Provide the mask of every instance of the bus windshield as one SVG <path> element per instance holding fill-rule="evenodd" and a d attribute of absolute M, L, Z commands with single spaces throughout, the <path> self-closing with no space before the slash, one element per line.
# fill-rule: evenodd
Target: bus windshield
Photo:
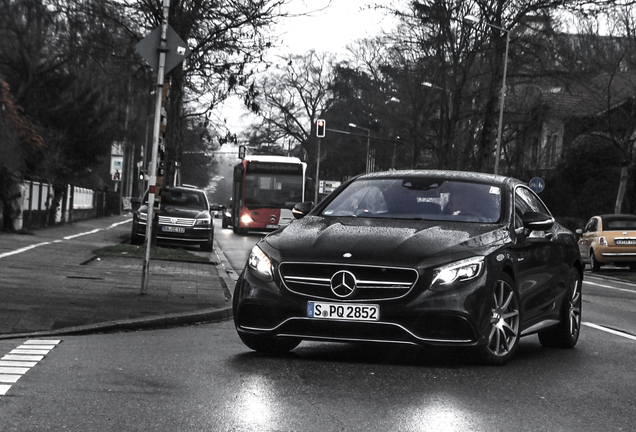
<path fill-rule="evenodd" d="M 285 208 L 292 209 L 295 204 L 302 201 L 303 179 L 302 174 L 281 174 L 259 173 L 247 173 L 245 176 L 245 194 L 244 205 L 249 208 Z"/>

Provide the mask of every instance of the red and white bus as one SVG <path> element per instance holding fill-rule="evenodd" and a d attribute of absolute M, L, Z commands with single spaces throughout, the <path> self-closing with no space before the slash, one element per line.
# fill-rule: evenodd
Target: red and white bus
<path fill-rule="evenodd" d="M 291 211 L 295 204 L 304 201 L 306 181 L 306 164 L 295 157 L 255 155 L 246 157 L 234 167 L 232 205 L 231 214 L 234 233 L 242 234 L 252 230 L 275 230 L 290 223 L 293 218 Z"/>

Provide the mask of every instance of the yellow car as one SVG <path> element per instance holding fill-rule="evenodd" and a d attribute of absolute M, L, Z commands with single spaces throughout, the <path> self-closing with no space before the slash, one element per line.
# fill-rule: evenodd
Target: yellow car
<path fill-rule="evenodd" d="M 602 265 L 613 264 L 620 266 L 629 266 L 632 270 L 636 270 L 636 216 L 625 214 L 606 214 L 592 217 L 582 231 L 578 230 L 581 235 L 578 244 L 583 262 L 589 264 L 594 272 L 599 271 Z"/>

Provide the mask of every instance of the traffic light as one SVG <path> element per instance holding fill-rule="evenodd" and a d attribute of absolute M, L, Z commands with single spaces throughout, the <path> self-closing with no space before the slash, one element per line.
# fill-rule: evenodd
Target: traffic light
<path fill-rule="evenodd" d="M 319 137 L 320 138 L 325 137 L 326 125 L 326 121 L 322 119 L 318 119 L 320 120 L 317 120 L 317 137 Z"/>

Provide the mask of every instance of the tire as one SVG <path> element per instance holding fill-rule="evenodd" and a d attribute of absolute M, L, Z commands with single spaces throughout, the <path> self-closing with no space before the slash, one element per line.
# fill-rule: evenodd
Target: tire
<path fill-rule="evenodd" d="M 570 273 L 566 295 L 562 303 L 561 312 L 561 322 L 556 326 L 538 334 L 539 340 L 544 347 L 561 348 L 572 348 L 577 344 L 580 333 L 581 324 L 582 294 L 581 290 L 582 284 L 581 277 L 577 269 L 573 268 Z"/>
<path fill-rule="evenodd" d="M 130 243 L 133 245 L 140 245 L 144 242 L 143 241 L 142 237 L 137 234 L 137 226 L 133 225 L 132 231 L 131 234 L 131 238 Z"/>
<path fill-rule="evenodd" d="M 595 258 L 595 255 L 593 250 L 590 250 L 590 264 L 592 271 L 592 272 L 596 272 L 600 271 L 601 267 L 601 263 Z"/>
<path fill-rule="evenodd" d="M 267 353 L 278 354 L 288 352 L 300 345 L 301 339 L 295 338 L 279 338 L 274 336 L 264 335 L 246 334 L 238 332 L 239 337 L 246 346 L 254 351 Z M 235 287 L 232 302 L 232 306 L 233 318 L 235 326 L 238 331 L 238 307 L 240 295 L 240 288 L 242 284 L 242 276 L 240 276 Z"/>
<path fill-rule="evenodd" d="M 213 250 L 213 235 L 212 233 L 208 241 L 200 246 L 203 252 L 212 252 Z"/>
<path fill-rule="evenodd" d="M 511 277 L 504 273 L 502 273 L 496 282 L 492 293 L 490 313 L 490 325 L 487 344 L 477 348 L 483 362 L 489 365 L 501 365 L 505 363 L 514 356 L 518 346 L 520 337 L 520 327 L 521 317 L 519 303 L 519 298 L 515 284 Z"/>
<path fill-rule="evenodd" d="M 259 335 L 239 333 L 239 337 L 246 346 L 254 351 L 273 354 L 279 354 L 288 352 L 294 349 L 300 344 L 301 340 L 297 338 L 287 338 L 289 337 L 282 338 L 266 335 Z"/>

